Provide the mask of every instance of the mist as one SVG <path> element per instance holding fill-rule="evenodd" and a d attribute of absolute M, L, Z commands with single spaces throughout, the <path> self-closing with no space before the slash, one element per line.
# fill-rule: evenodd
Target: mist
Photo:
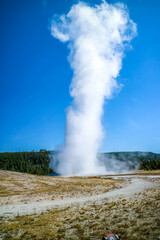
<path fill-rule="evenodd" d="M 71 67 L 73 71 L 73 76 L 70 87 L 70 95 L 73 100 L 67 110 L 66 121 L 66 127 L 65 138 L 63 147 L 58 155 L 57 172 L 63 175 L 80 175 L 103 174 L 106 172 L 106 167 L 98 161 L 97 154 L 104 137 L 104 130 L 101 122 L 103 114 L 103 107 L 106 100 L 111 98 L 115 90 L 121 87 L 116 80 L 122 66 L 122 61 L 125 49 L 130 46 L 130 42 L 136 35 L 136 24 L 129 18 L 129 14 L 127 8 L 123 3 L 113 4 L 108 4 L 105 0 L 99 5 L 91 6 L 83 2 L 73 5 L 70 10 L 66 15 L 54 16 L 51 25 L 51 35 L 66 44 L 70 51 L 68 58 Z"/>

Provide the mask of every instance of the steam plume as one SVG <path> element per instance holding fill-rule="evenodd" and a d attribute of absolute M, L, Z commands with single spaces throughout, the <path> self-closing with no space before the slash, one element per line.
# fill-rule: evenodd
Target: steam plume
<path fill-rule="evenodd" d="M 112 5 L 104 1 L 100 5 L 90 6 L 83 2 L 73 5 L 68 14 L 54 18 L 51 25 L 51 34 L 62 42 L 67 42 L 70 50 L 69 61 L 74 74 L 70 88 L 70 94 L 73 99 L 72 105 L 68 108 L 66 123 L 66 131 L 64 148 L 59 157 L 60 161 L 58 167 L 58 172 L 62 174 L 96 174 L 104 172 L 104 168 L 98 164 L 97 157 L 97 153 L 103 137 L 103 131 L 101 122 L 104 100 L 111 98 L 114 88 L 118 87 L 116 79 L 122 66 L 122 59 L 124 56 L 124 48 L 136 34 L 136 25 L 129 17 L 127 9 L 125 5 L 121 3 Z"/>

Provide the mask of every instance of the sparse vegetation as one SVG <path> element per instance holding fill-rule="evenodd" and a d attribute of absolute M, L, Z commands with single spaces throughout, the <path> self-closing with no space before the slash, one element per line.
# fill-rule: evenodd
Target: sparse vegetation
<path fill-rule="evenodd" d="M 7 239 L 52 239 L 57 240 L 61 239 L 72 240 L 78 239 L 80 240 L 101 239 L 103 235 L 107 232 L 106 228 L 108 228 L 108 232 L 120 233 L 123 239 L 137 240 L 156 239 L 160 234 L 159 226 L 160 224 L 158 212 L 160 207 L 160 197 L 158 189 L 148 190 L 143 196 L 143 193 L 139 194 L 133 199 L 126 199 L 124 198 L 116 199 L 110 202 L 106 199 L 101 202 L 92 203 L 83 205 L 76 205 L 61 209 L 56 209 L 39 215 L 31 216 L 20 216 L 9 220 L 1 221 L 1 231 L 0 233 L 4 240 Z"/>
<path fill-rule="evenodd" d="M 106 178 L 107 179 L 102 179 L 99 177 L 71 177 L 69 178 L 59 177 L 39 176 L 14 172 L 4 171 L 0 170 L 0 181 L 1 179 L 0 193 L 1 201 L 11 203 L 15 195 L 19 195 L 18 196 L 17 202 L 26 202 L 31 200 L 33 201 L 42 200 L 61 199 L 71 197 L 77 197 L 83 195 L 89 196 L 98 194 L 106 192 L 122 185 L 124 181 L 110 179 Z M 8 199 L 7 196 L 11 196 Z"/>
<path fill-rule="evenodd" d="M 123 195 L 119 197 L 115 197 L 108 199 L 102 199 L 98 201 L 90 202 L 86 202 L 82 204 L 73 204 L 67 207 L 62 206 L 51 211 L 44 212 L 38 215 L 36 214 L 32 215 L 20 216 L 11 219 L 7 218 L 1 218 L 0 223 L 0 238 L 4 240 L 11 239 L 15 240 L 22 239 L 53 240 L 59 240 L 63 239 L 70 240 L 89 240 L 93 239 L 98 240 L 107 232 L 120 233 L 123 239 L 138 240 L 144 240 L 149 239 L 154 240 L 160 236 L 160 232 L 159 227 L 160 223 L 159 219 L 160 205 L 160 187 L 156 187 L 152 188 L 128 198 Z M 2 204 L 14 203 L 17 194 L 16 203 L 20 200 L 26 201 L 26 197 L 28 196 L 28 201 L 33 201 L 32 195 L 38 196 L 38 200 L 43 201 L 43 194 L 47 194 L 51 197 L 53 201 L 61 195 L 63 198 L 83 196 L 101 193 L 105 190 L 108 191 L 117 186 L 118 187 L 122 185 L 121 181 L 98 177 L 91 177 L 79 178 L 81 177 L 68 178 L 40 176 L 18 173 L 4 171 L 0 171 L 0 179 L 2 183 L 2 192 L 6 190 L 6 196 L 1 195 Z M 153 178 L 148 179 L 152 182 L 159 182 L 159 178 Z M 160 171 L 154 171 L 150 174 L 160 174 Z M 141 172 L 141 174 L 146 174 L 146 172 Z M 7 185 L 7 189 L 3 188 Z M 16 193 L 19 189 L 20 193 Z"/>

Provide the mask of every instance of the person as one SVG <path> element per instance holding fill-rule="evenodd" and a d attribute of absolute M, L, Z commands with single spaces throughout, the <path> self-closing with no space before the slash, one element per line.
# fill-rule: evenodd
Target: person
<path fill-rule="evenodd" d="M 120 240 L 121 239 L 120 235 L 116 235 L 112 233 L 113 234 L 106 234 L 105 237 L 102 238 L 102 240 Z"/>

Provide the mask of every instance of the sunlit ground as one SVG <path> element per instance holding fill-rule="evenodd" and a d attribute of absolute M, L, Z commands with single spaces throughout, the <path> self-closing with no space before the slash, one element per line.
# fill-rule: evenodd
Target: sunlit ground
<path fill-rule="evenodd" d="M 81 204 L 73 204 L 59 208 L 55 208 L 39 214 L 33 214 L 29 216 L 18 216 L 14 218 L 10 216 L 1 218 L 1 230 L 0 235 L 2 239 L 75 239 L 101 239 L 105 233 L 120 233 L 123 239 L 139 240 L 156 239 L 160 234 L 159 225 L 160 227 L 160 190 L 159 177 L 154 177 L 154 175 L 160 175 L 160 171 L 153 171 L 151 172 L 140 172 L 135 178 L 145 180 L 153 183 L 153 187 L 132 195 L 122 195 L 110 199 L 106 198 L 96 201 L 88 201 Z M 64 178 L 40 177 L 32 175 L 18 173 L 14 173 L 1 171 L 2 187 L 7 186 L 6 191 L 1 188 L 1 205 L 5 204 L 24 202 L 23 197 L 28 201 L 37 201 L 36 195 L 39 196 L 38 204 L 45 200 L 51 193 L 52 202 L 56 199 L 75 198 L 88 195 L 89 196 L 98 194 L 118 188 L 121 189 L 127 182 L 120 179 L 116 180 L 98 177 L 82 178 Z M 129 185 L 130 179 L 126 177 L 127 180 Z M 148 173 L 153 177 L 147 177 Z M 141 173 L 143 177 L 138 176 Z"/>

